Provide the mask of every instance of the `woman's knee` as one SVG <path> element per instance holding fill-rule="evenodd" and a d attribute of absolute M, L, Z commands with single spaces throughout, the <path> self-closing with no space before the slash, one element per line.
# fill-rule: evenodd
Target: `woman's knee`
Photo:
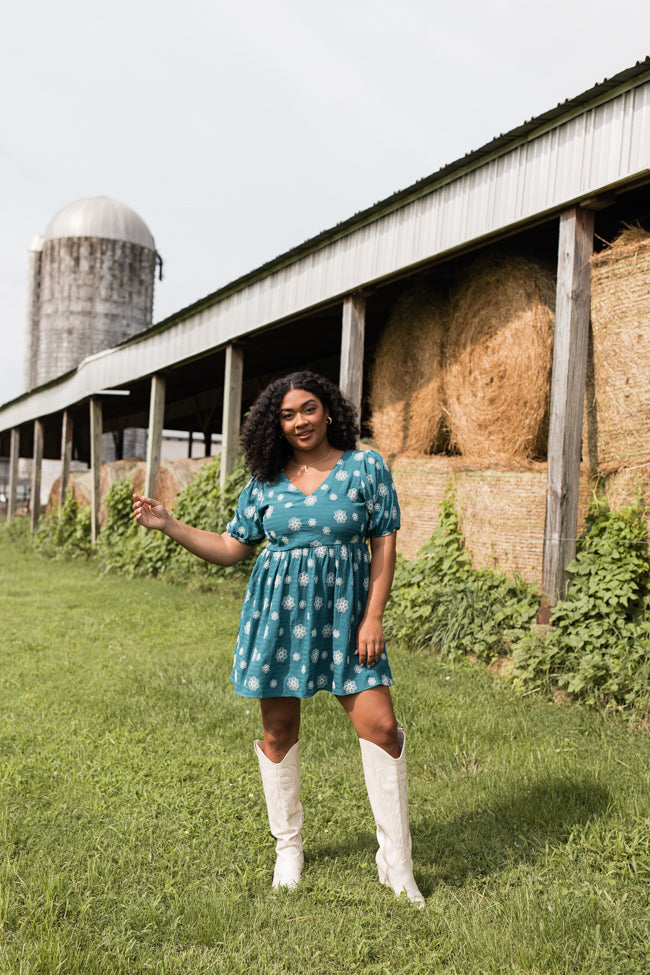
<path fill-rule="evenodd" d="M 375 716 L 373 731 L 375 743 L 384 748 L 392 748 L 397 742 L 397 722 L 394 713 L 391 711 L 381 713 Z"/>
<path fill-rule="evenodd" d="M 270 704 L 262 705 L 262 717 L 264 732 L 264 741 L 274 749 L 287 750 L 297 741 L 300 727 L 300 709 L 292 703 L 288 705 L 283 704 L 276 706 Z"/>

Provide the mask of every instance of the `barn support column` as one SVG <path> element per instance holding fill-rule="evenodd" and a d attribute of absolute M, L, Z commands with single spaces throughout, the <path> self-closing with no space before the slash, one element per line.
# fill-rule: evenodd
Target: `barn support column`
<path fill-rule="evenodd" d="M 561 215 L 558 254 L 556 316 L 553 357 L 548 450 L 548 472 L 542 580 L 544 603 L 551 606 L 564 595 L 566 588 L 566 567 L 575 556 L 579 497 L 582 425 L 584 404 L 590 313 L 591 258 L 593 250 L 594 211 L 574 207 Z"/>
<path fill-rule="evenodd" d="M 223 490 L 227 479 L 234 467 L 237 459 L 241 412 L 243 376 L 243 349 L 231 343 L 226 349 L 223 410 L 221 461 L 220 472 L 220 485 Z"/>
<path fill-rule="evenodd" d="M 160 375 L 154 375 L 151 381 L 150 404 L 144 494 L 148 497 L 155 497 L 155 485 L 161 462 L 162 438 L 164 419 L 166 384 L 164 376 Z"/>
<path fill-rule="evenodd" d="M 345 297 L 343 304 L 342 319 L 342 332 L 339 383 L 342 392 L 355 408 L 360 421 L 363 391 L 363 377 L 366 298 L 361 292 Z"/>
<path fill-rule="evenodd" d="M 95 544 L 99 534 L 99 512 L 101 501 L 100 486 L 102 455 L 103 414 L 101 400 L 93 396 L 90 400 L 90 445 L 92 478 L 91 483 L 91 543 Z"/>
<path fill-rule="evenodd" d="M 36 531 L 39 522 L 41 509 L 41 503 L 40 499 L 43 452 L 43 425 L 41 421 L 37 419 L 34 423 L 33 458 L 31 489 L 31 508 L 30 529 L 32 534 Z"/>
<path fill-rule="evenodd" d="M 7 524 L 9 524 L 15 515 L 16 511 L 18 470 L 19 462 L 19 446 L 20 442 L 18 429 L 12 428 L 10 434 L 9 480 L 9 491 L 7 513 Z"/>
<path fill-rule="evenodd" d="M 59 494 L 59 518 L 60 518 L 68 487 L 70 475 L 72 452 L 73 428 L 73 420 L 66 409 L 63 413 L 62 424 L 61 447 L 61 470 Z"/>

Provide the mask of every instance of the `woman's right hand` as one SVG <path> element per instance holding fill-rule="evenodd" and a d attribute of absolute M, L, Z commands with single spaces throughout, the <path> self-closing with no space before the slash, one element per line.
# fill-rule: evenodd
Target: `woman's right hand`
<path fill-rule="evenodd" d="M 146 498 L 137 494 L 133 494 L 133 511 L 136 521 L 141 525 L 149 529 L 165 530 L 171 519 L 169 514 L 160 502 L 152 498 Z"/>

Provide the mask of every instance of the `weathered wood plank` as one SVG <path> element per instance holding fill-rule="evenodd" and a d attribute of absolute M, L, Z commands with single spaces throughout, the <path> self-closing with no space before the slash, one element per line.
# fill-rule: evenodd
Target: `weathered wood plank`
<path fill-rule="evenodd" d="M 244 361 L 243 349 L 231 343 L 226 349 L 224 381 L 223 421 L 220 478 L 220 485 L 222 489 L 236 462 L 238 450 L 240 428 Z"/>
<path fill-rule="evenodd" d="M 589 332 L 591 271 L 590 262 L 593 250 L 594 213 L 576 206 L 561 215 L 558 255 L 556 315 L 550 409 L 546 518 L 543 563 L 543 590 L 545 603 L 552 605 L 564 594 L 566 587 L 566 567 L 575 556 L 578 512 L 582 427 Z"/>
<path fill-rule="evenodd" d="M 101 503 L 100 490 L 101 467 L 103 458 L 102 452 L 103 416 L 101 400 L 93 396 L 90 400 L 90 438 L 92 479 L 91 484 L 91 543 L 95 544 L 99 534 L 99 512 Z"/>
<path fill-rule="evenodd" d="M 346 297 L 343 301 L 341 350 L 339 384 L 342 392 L 355 408 L 360 420 L 363 394 L 363 378 L 366 298 L 362 293 L 356 293 Z"/>
<path fill-rule="evenodd" d="M 18 429 L 12 428 L 10 434 L 9 480 L 9 488 L 7 514 L 7 523 L 10 523 L 16 513 L 18 472 L 19 468 L 19 446 L 20 442 Z"/>
<path fill-rule="evenodd" d="M 33 458 L 31 489 L 30 516 L 30 527 L 31 533 L 35 532 L 39 524 L 41 509 L 41 498 L 40 500 L 44 436 L 43 425 L 41 421 L 37 419 L 34 423 Z"/>
<path fill-rule="evenodd" d="M 166 384 L 164 376 L 160 375 L 154 375 L 151 380 L 150 402 L 144 494 L 148 497 L 155 497 L 155 486 L 158 473 L 160 469 L 164 420 Z"/>
<path fill-rule="evenodd" d="M 61 471 L 59 493 L 59 517 L 60 517 L 69 482 L 71 466 L 73 435 L 73 419 L 67 410 L 63 411 L 62 424 L 61 447 Z"/>

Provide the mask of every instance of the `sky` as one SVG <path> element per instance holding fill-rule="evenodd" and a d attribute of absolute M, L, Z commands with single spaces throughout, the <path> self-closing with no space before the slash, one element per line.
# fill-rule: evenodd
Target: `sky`
<path fill-rule="evenodd" d="M 131 206 L 147 223 L 164 262 L 164 280 L 155 284 L 154 321 L 158 321 L 306 240 L 650 55 L 650 4 L 645 0 L 551 0 L 529 5 L 518 0 L 469 0 L 451 5 L 434 0 L 229 0 L 113 0 L 109 5 L 77 0 L 33 0 L 2 5 L 0 32 L 0 404 L 22 393 L 29 247 L 58 211 L 75 200 L 104 194 Z"/>

